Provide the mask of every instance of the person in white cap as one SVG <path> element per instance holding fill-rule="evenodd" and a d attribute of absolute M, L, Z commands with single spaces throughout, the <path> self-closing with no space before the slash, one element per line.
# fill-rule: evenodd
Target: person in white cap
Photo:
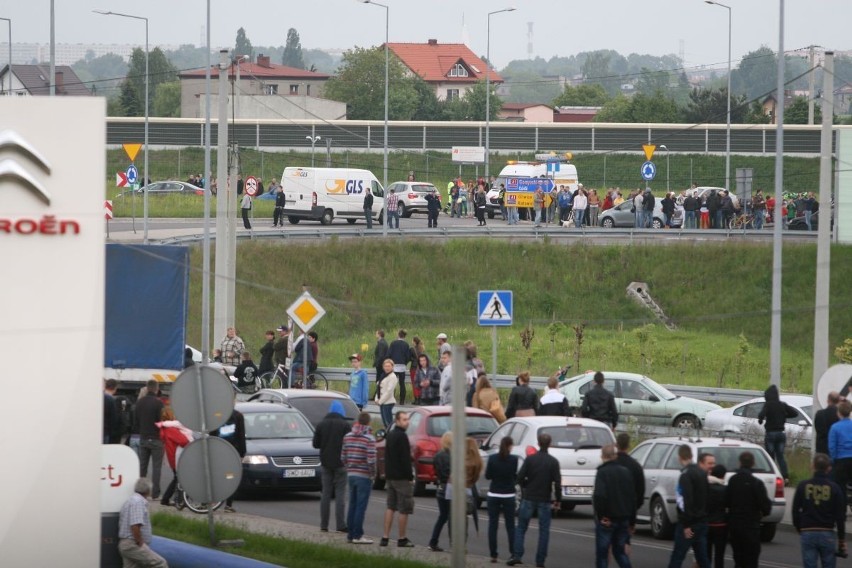
<path fill-rule="evenodd" d="M 448 336 L 442 332 L 436 336 L 438 351 L 438 356 L 437 358 L 439 362 L 438 367 L 439 371 L 443 369 L 443 364 L 440 362 L 442 354 L 445 352 L 451 351 L 451 347 L 447 340 L 448 340 Z"/>

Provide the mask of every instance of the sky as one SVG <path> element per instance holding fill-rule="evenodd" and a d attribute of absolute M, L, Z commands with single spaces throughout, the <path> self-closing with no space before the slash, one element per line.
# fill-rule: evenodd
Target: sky
<path fill-rule="evenodd" d="M 528 22 L 533 24 L 533 55 L 547 59 L 600 49 L 612 49 L 626 55 L 632 52 L 652 55 L 679 54 L 682 48 L 687 65 L 724 69 L 727 64 L 728 10 L 697 0 L 603 0 L 584 2 L 568 0 L 383 0 L 389 7 L 389 36 L 391 42 L 424 42 L 431 38 L 447 43 L 466 42 L 479 56 L 486 53 L 488 12 L 514 6 L 515 11 L 491 15 L 491 58 L 498 69 L 515 59 L 528 58 Z M 303 48 L 340 49 L 378 45 L 384 41 L 385 9 L 353 0 L 242 0 L 210 0 L 212 48 L 233 46 L 237 29 L 243 26 L 254 46 L 284 45 L 288 27 L 297 28 Z M 144 43 L 144 28 L 142 22 L 95 14 L 91 10 L 108 10 L 149 17 L 150 45 L 197 44 L 205 42 L 206 2 L 199 0 L 56 0 L 56 43 Z M 852 16 L 851 0 L 786 0 L 785 51 L 816 44 L 837 51 L 852 50 L 852 35 L 847 32 Z M 779 0 L 726 0 L 732 11 L 732 56 L 733 62 L 764 44 L 775 50 L 778 46 Z M 12 18 L 13 42 L 48 43 L 50 0 L 0 0 L 0 17 Z M 6 41 L 6 22 L 0 22 L 0 41 Z"/>

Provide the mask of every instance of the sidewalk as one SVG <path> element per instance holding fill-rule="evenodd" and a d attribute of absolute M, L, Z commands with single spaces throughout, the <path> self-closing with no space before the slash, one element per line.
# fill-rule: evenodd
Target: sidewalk
<path fill-rule="evenodd" d="M 418 561 L 436 566 L 451 566 L 451 555 L 449 551 L 440 553 L 429 551 L 426 546 L 419 543 L 413 548 L 398 548 L 394 539 L 388 547 L 378 547 L 380 535 L 365 535 L 375 540 L 374 545 L 354 545 L 346 542 L 346 535 L 332 531 L 325 533 L 320 531 L 318 527 L 305 525 L 279 520 L 238 513 L 228 514 L 216 512 L 215 520 L 217 524 L 235 527 L 246 531 L 336 547 L 344 550 L 387 557 L 389 555 L 402 559 Z M 150 501 L 149 506 L 151 512 L 158 512 L 198 519 L 205 519 L 205 516 L 195 514 L 188 510 L 178 511 L 173 507 L 162 506 L 156 501 Z M 491 565 L 490 558 L 482 556 L 466 555 L 465 568 L 484 568 Z M 282 557 L 280 565 L 286 565 L 288 559 Z"/>

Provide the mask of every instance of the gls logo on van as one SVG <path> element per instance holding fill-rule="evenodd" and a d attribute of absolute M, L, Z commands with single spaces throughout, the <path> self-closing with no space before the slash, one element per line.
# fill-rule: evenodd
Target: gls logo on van
<path fill-rule="evenodd" d="M 345 194 L 350 195 L 363 193 L 363 188 L 364 180 L 351 180 L 339 179 L 337 180 L 328 180 L 326 183 L 326 191 L 330 194 Z"/>
<path fill-rule="evenodd" d="M 354 194 L 359 194 L 363 193 L 363 180 L 347 180 L 346 185 L 346 193 L 351 195 Z"/>

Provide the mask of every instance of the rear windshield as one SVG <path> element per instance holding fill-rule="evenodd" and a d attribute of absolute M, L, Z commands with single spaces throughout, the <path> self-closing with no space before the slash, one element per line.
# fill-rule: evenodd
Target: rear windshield
<path fill-rule="evenodd" d="M 302 415 L 297 412 L 291 411 L 284 412 L 278 411 L 270 411 L 268 412 L 256 412 L 244 414 L 245 430 L 246 439 L 270 439 L 293 438 L 309 438 L 313 436 L 313 430 Z"/>
<path fill-rule="evenodd" d="M 341 399 L 321 397 L 314 398 L 310 397 L 290 397 L 289 404 L 304 414 L 308 421 L 315 426 L 329 413 L 330 406 L 333 401 L 337 401 L 341 403 L 345 412 L 345 418 L 355 421 L 359 412 L 357 407 L 351 399 Z"/>
<path fill-rule="evenodd" d="M 702 453 L 709 453 L 714 455 L 716 459 L 716 463 L 724 465 L 729 473 L 734 472 L 739 469 L 739 455 L 745 450 L 740 447 L 704 447 L 699 449 L 699 455 Z M 754 455 L 755 463 L 753 470 L 756 473 L 773 473 L 773 469 L 770 463 L 768 455 L 760 449 L 747 448 Z"/>
<path fill-rule="evenodd" d="M 493 417 L 477 416 L 467 416 L 465 421 L 468 435 L 487 435 L 492 433 L 496 428 L 498 424 Z M 427 422 L 427 433 L 429 436 L 440 437 L 446 432 L 452 430 L 452 418 L 449 414 L 439 416 L 431 416 Z"/>
<path fill-rule="evenodd" d="M 608 428 L 588 427 L 584 426 L 580 427 L 570 426 L 554 426 L 539 429 L 539 434 L 546 434 L 550 435 L 552 440 L 551 447 L 555 448 L 576 449 L 584 449 L 601 448 L 605 445 L 613 443 L 613 437 L 611 432 Z"/>
<path fill-rule="evenodd" d="M 424 184 L 412 185 L 412 190 L 416 192 L 427 193 L 436 190 L 435 186 L 431 185 Z"/>

